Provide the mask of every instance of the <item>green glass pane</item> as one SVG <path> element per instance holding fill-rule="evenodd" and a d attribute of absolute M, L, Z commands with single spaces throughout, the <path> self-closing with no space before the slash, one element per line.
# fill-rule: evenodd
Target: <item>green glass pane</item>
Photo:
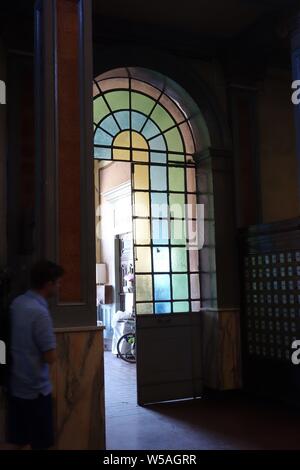
<path fill-rule="evenodd" d="M 174 302 L 173 305 L 173 311 L 174 313 L 183 312 L 189 312 L 189 302 Z"/>
<path fill-rule="evenodd" d="M 136 111 L 139 111 L 143 113 L 148 115 L 151 111 L 155 103 L 156 102 L 152 99 L 142 94 L 134 92 L 132 92 L 131 95 L 131 108 Z"/>
<path fill-rule="evenodd" d="M 187 250 L 184 248 L 177 248 L 177 247 L 171 249 L 171 253 L 172 271 L 187 271 Z"/>
<path fill-rule="evenodd" d="M 185 196 L 184 194 L 170 193 L 169 198 L 170 213 L 172 217 L 180 218 L 184 218 L 185 216 Z"/>
<path fill-rule="evenodd" d="M 185 160 L 185 156 L 182 154 L 174 154 L 170 153 L 169 152 L 168 157 L 169 162 L 184 162 Z"/>
<path fill-rule="evenodd" d="M 155 300 L 170 300 L 171 296 L 170 291 L 170 276 L 165 274 L 154 275 Z"/>
<path fill-rule="evenodd" d="M 175 125 L 175 122 L 168 112 L 161 106 L 157 104 L 151 115 L 151 118 L 159 127 L 163 131 Z"/>
<path fill-rule="evenodd" d="M 134 189 L 148 189 L 149 187 L 149 175 L 148 166 L 146 165 L 141 165 L 135 164 L 134 167 Z"/>
<path fill-rule="evenodd" d="M 150 272 L 152 271 L 151 262 L 151 252 L 150 247 L 136 247 L 135 250 L 135 255 L 136 253 L 135 260 L 135 271 L 136 273 L 140 272 L 145 273 Z"/>
<path fill-rule="evenodd" d="M 138 245 L 146 245 L 150 243 L 150 221 L 146 219 L 135 219 L 135 243 Z"/>
<path fill-rule="evenodd" d="M 166 191 L 167 187 L 167 183 L 166 168 L 162 166 L 151 165 L 150 169 L 151 181 L 151 189 L 154 190 L 162 191 Z"/>
<path fill-rule="evenodd" d="M 176 191 L 181 192 L 185 191 L 185 179 L 184 168 L 170 167 L 169 170 L 169 189 L 172 191 Z"/>
<path fill-rule="evenodd" d="M 104 97 L 98 97 L 93 101 L 94 121 L 97 125 L 104 117 L 104 116 L 108 115 L 110 111 L 109 110 L 103 98 Z"/>
<path fill-rule="evenodd" d="M 153 250 L 153 271 L 156 272 L 169 272 L 170 268 L 169 257 L 169 248 L 163 247 L 154 247 Z"/>
<path fill-rule="evenodd" d="M 167 131 L 164 135 L 167 142 L 167 147 L 169 151 L 181 152 L 185 152 L 184 151 L 182 140 L 180 133 L 177 128 Z"/>
<path fill-rule="evenodd" d="M 188 299 L 188 278 L 187 274 L 174 274 L 172 276 L 173 300 L 180 299 Z"/>
<path fill-rule="evenodd" d="M 186 245 L 186 230 L 185 221 L 183 220 L 171 220 L 171 244 L 174 245 Z"/>
<path fill-rule="evenodd" d="M 158 302 L 156 303 L 155 304 L 155 314 L 167 314 L 171 313 L 171 303 L 169 302 Z"/>
<path fill-rule="evenodd" d="M 142 303 L 140 304 L 136 304 L 136 308 L 137 314 L 153 314 L 153 304 L 151 303 Z"/>
<path fill-rule="evenodd" d="M 149 217 L 150 212 L 149 205 L 149 193 L 141 192 L 135 192 L 134 199 L 135 203 L 134 208 L 134 215 L 138 217 Z"/>
<path fill-rule="evenodd" d="M 105 97 L 110 107 L 113 111 L 118 110 L 125 109 L 125 110 L 129 109 L 129 91 L 121 90 L 123 91 L 115 91 L 109 92 L 105 94 Z"/>
<path fill-rule="evenodd" d="M 151 301 L 152 299 L 152 276 L 150 275 L 135 275 L 136 289 L 136 300 L 139 301 Z"/>

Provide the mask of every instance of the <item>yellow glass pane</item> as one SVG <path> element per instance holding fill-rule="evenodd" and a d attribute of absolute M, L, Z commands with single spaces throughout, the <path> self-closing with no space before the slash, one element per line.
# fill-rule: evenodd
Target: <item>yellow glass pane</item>
<path fill-rule="evenodd" d="M 135 222 L 135 243 L 138 245 L 143 245 L 150 244 L 150 224 L 149 220 L 145 219 L 136 219 Z"/>
<path fill-rule="evenodd" d="M 133 150 L 132 155 L 133 160 L 136 161 L 141 161 L 145 162 L 149 161 L 149 155 L 148 151 L 145 151 Z"/>
<path fill-rule="evenodd" d="M 113 144 L 114 147 L 124 147 L 129 148 L 130 146 L 130 132 L 127 130 L 119 133 L 115 138 Z"/>
<path fill-rule="evenodd" d="M 136 310 L 138 315 L 145 314 L 153 314 L 153 304 L 151 303 L 141 303 L 136 305 Z"/>
<path fill-rule="evenodd" d="M 134 131 L 132 133 L 132 145 L 133 149 L 142 149 L 140 150 L 133 150 L 133 160 L 138 161 L 149 161 L 149 149 L 148 144 L 145 138 L 140 134 Z"/>
<path fill-rule="evenodd" d="M 120 149 L 113 149 L 113 159 L 118 160 L 130 160 L 130 150 Z"/>
<path fill-rule="evenodd" d="M 152 276 L 150 275 L 137 275 L 135 276 L 136 286 L 136 300 L 139 301 L 151 301 L 152 299 Z"/>
<path fill-rule="evenodd" d="M 151 254 L 150 247 L 136 247 L 135 249 L 136 254 L 135 259 L 135 272 L 137 273 L 141 272 L 145 273 L 150 272 L 152 271 L 151 260 Z"/>
<path fill-rule="evenodd" d="M 148 166 L 135 164 L 134 167 L 134 189 L 149 189 L 149 173 Z"/>
<path fill-rule="evenodd" d="M 134 215 L 138 217 L 149 217 L 150 213 L 149 202 L 149 193 L 140 192 L 136 192 L 135 195 L 134 200 L 135 204 L 134 209 Z"/>
<path fill-rule="evenodd" d="M 128 131 L 123 131 L 118 134 L 115 138 L 113 142 L 113 159 L 124 160 L 130 160 L 130 149 L 129 151 L 130 143 L 130 132 Z M 116 147 L 124 147 L 122 148 L 114 148 Z"/>
<path fill-rule="evenodd" d="M 148 144 L 146 140 L 142 135 L 137 132 L 133 131 L 132 134 L 132 146 L 133 148 L 144 149 L 148 149 Z"/>

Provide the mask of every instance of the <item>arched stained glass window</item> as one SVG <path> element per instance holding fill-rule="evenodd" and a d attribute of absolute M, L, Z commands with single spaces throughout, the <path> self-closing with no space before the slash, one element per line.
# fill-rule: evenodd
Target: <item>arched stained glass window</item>
<path fill-rule="evenodd" d="M 201 118 L 198 108 L 185 92 L 172 81 L 154 72 L 139 68 L 121 68 L 102 74 L 94 80 L 94 158 L 132 162 L 133 228 L 135 271 L 135 298 L 137 314 L 147 314 L 180 313 L 198 311 L 200 307 L 200 296 L 198 250 L 194 238 L 197 238 L 197 194 L 194 155 L 199 151 L 200 143 L 199 133 L 195 132 L 195 123 Z"/>

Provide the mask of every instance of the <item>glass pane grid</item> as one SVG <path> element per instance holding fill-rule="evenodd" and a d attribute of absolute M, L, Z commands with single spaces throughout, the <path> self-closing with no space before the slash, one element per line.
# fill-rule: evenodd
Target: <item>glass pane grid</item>
<path fill-rule="evenodd" d="M 131 77 L 128 68 L 124 76 L 117 76 L 110 90 L 108 84 L 110 76 L 105 77 L 105 83 L 100 81 L 94 83 L 94 119 L 95 125 L 94 136 L 95 158 L 111 160 L 126 160 L 132 162 L 133 216 L 136 287 L 136 310 L 138 314 L 162 314 L 197 311 L 200 304 L 199 265 L 197 258 L 191 255 L 186 248 L 197 219 L 194 208 L 197 194 L 193 157 L 195 150 L 194 140 L 188 118 L 179 109 L 176 102 L 165 95 L 163 91 L 149 84 Z M 189 201 L 193 209 L 188 212 L 186 205 Z M 122 87 L 117 88 L 117 79 Z"/>

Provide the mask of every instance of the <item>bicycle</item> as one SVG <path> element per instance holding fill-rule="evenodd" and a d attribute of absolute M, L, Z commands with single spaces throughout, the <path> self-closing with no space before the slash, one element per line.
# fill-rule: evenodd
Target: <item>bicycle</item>
<path fill-rule="evenodd" d="M 136 363 L 136 335 L 135 331 L 133 331 L 125 334 L 120 338 L 117 344 L 118 357 L 125 361 L 125 362 L 132 363 Z"/>

